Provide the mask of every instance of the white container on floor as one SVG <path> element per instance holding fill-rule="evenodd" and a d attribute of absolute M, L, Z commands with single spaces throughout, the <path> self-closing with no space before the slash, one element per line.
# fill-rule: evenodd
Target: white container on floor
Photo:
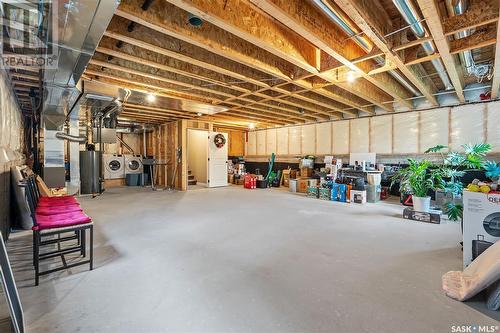
<path fill-rule="evenodd" d="M 430 205 L 431 197 L 420 197 L 412 196 L 413 206 L 413 207 L 415 211 L 424 212 L 429 212 L 430 210 Z"/>

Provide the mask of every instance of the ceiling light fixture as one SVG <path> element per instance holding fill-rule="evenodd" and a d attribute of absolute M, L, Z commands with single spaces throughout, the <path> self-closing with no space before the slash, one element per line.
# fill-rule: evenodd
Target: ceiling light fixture
<path fill-rule="evenodd" d="M 249 123 L 248 125 L 249 129 L 254 129 L 255 128 L 255 124 L 253 123 Z"/>
<path fill-rule="evenodd" d="M 146 98 L 148 102 L 154 102 L 156 100 L 156 96 L 154 94 L 150 93 L 149 93 Z"/>
<path fill-rule="evenodd" d="M 203 113 L 199 112 L 198 111 L 197 116 L 202 116 L 202 114 Z"/>
<path fill-rule="evenodd" d="M 349 71 L 347 74 L 347 81 L 350 83 L 354 82 L 356 78 L 353 71 Z"/>

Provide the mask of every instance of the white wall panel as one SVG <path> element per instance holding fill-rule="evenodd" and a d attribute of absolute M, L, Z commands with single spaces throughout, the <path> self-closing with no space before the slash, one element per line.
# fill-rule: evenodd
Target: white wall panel
<path fill-rule="evenodd" d="M 487 138 L 486 142 L 490 143 L 492 146 L 492 152 L 500 152 L 500 102 L 495 103 L 490 103 L 488 106 L 487 125 Z"/>
<path fill-rule="evenodd" d="M 333 154 L 349 154 L 349 120 L 344 121 L 337 121 L 332 123 L 333 147 Z"/>
<path fill-rule="evenodd" d="M 277 131 L 277 154 L 282 155 L 286 155 L 289 153 L 288 150 L 288 144 L 289 138 L 288 131 L 288 127 L 283 127 L 285 128 L 278 128 Z"/>
<path fill-rule="evenodd" d="M 252 156 L 257 155 L 256 150 L 256 132 L 254 131 L 252 131 L 248 133 L 247 151 L 246 154 Z"/>
<path fill-rule="evenodd" d="M 362 153 L 369 152 L 369 118 L 361 118 L 359 119 L 354 119 L 350 121 L 350 152 L 355 153 Z"/>
<path fill-rule="evenodd" d="M 327 155 L 332 153 L 332 122 L 321 123 L 316 125 L 316 155 Z"/>
<path fill-rule="evenodd" d="M 418 153 L 419 146 L 418 142 L 419 138 L 418 133 L 418 123 L 419 117 L 418 113 L 414 112 L 405 112 L 407 113 L 395 114 L 393 116 L 393 154 Z"/>
<path fill-rule="evenodd" d="M 311 154 L 309 155 L 314 155 L 316 150 L 316 125 L 303 125 L 302 128 L 301 140 L 302 144 L 302 155 Z"/>
<path fill-rule="evenodd" d="M 383 116 L 372 117 L 370 120 L 370 152 L 381 154 L 392 154 L 392 115 L 387 115 Z"/>
<path fill-rule="evenodd" d="M 471 105 L 467 105 L 456 107 L 451 110 L 451 144 L 452 150 L 462 151 L 461 145 L 465 144 L 473 144 L 485 142 L 484 133 L 484 110 L 485 106 L 482 104 L 473 104 Z"/>
<path fill-rule="evenodd" d="M 289 127 L 289 154 L 292 155 L 300 155 L 301 153 L 301 126 L 296 126 L 294 127 Z"/>
<path fill-rule="evenodd" d="M 266 155 L 266 130 L 260 130 L 262 131 L 257 131 L 257 139 L 256 143 L 257 147 L 257 155 Z"/>
<path fill-rule="evenodd" d="M 268 129 L 267 132 L 266 147 L 266 151 L 267 155 L 270 155 L 277 152 L 276 145 L 276 129 Z"/>
<path fill-rule="evenodd" d="M 424 153 L 427 149 L 435 146 L 439 144 L 448 146 L 449 122 L 449 108 L 444 108 L 442 109 L 437 109 L 424 111 L 420 112 L 420 128 L 419 132 L 420 142 L 419 152 Z"/>

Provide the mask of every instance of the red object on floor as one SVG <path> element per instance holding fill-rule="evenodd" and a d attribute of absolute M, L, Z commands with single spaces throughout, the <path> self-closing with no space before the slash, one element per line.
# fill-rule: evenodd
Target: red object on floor
<path fill-rule="evenodd" d="M 244 178 L 244 188 L 251 189 L 255 189 L 256 187 L 256 178 L 254 175 L 246 174 Z"/>

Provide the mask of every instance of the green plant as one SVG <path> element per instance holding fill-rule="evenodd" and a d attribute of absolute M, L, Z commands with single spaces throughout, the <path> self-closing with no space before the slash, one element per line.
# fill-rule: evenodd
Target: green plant
<path fill-rule="evenodd" d="M 485 175 L 493 181 L 497 181 L 500 176 L 500 163 L 497 163 L 493 161 L 487 161 L 483 163 L 483 168 L 485 171 Z"/>
<path fill-rule="evenodd" d="M 464 185 L 461 180 L 466 171 L 479 170 L 483 168 L 487 171 L 487 176 L 490 177 L 500 172 L 500 167 L 497 169 L 493 167 L 494 162 L 485 162 L 485 156 L 491 149 L 491 145 L 486 143 L 479 144 L 466 144 L 462 146 L 464 152 L 455 152 L 451 151 L 444 155 L 443 150 L 448 146 L 438 145 L 429 149 L 424 153 L 439 153 L 442 158 L 442 163 L 435 172 L 440 173 L 443 183 L 443 187 L 446 193 L 451 195 L 451 199 L 446 201 L 442 208 L 447 215 L 449 219 L 455 221 L 462 217 L 463 213 L 463 205 L 456 200 L 462 197 Z"/>
<path fill-rule="evenodd" d="M 395 173 L 392 179 L 392 183 L 399 181 L 401 191 L 407 192 L 417 197 L 427 197 L 429 190 L 434 190 L 439 188 L 443 188 L 444 184 L 441 173 L 436 171 L 435 168 L 431 162 L 427 160 L 418 161 L 413 159 L 408 159 L 409 166 Z"/>

